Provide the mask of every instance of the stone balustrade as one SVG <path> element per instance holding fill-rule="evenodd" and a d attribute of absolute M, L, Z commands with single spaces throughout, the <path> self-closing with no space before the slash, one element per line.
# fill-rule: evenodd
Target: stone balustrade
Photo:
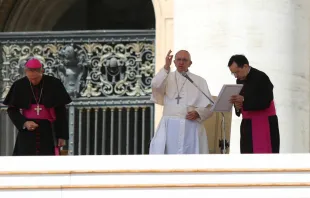
<path fill-rule="evenodd" d="M 214 198 L 243 197 L 260 197 L 303 198 L 310 197 L 310 164 L 309 155 L 305 154 L 295 155 L 231 155 L 167 155 L 163 156 L 157 155 L 101 156 L 71 156 L 49 157 L 0 157 L 0 197 L 7 198 L 50 198 L 121 197 L 160 197 L 164 198 L 175 197 L 181 198 L 186 197 L 201 198 L 210 197 Z"/>

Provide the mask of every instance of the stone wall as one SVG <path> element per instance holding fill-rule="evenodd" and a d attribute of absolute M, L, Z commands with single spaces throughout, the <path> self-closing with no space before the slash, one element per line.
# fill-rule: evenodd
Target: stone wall
<path fill-rule="evenodd" d="M 17 1 L 18 0 L 0 0 L 0 31 L 4 31 L 3 30 L 7 22 L 7 20 L 13 8 Z"/>

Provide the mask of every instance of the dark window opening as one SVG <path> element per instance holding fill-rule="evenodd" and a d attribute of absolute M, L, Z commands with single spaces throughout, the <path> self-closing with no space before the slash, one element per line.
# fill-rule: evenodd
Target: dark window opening
<path fill-rule="evenodd" d="M 131 29 L 155 29 L 155 15 L 152 0 L 78 0 L 75 4 L 65 12 L 63 16 L 59 18 L 59 19 L 53 28 L 53 31 L 60 31 L 83 30 L 108 30 L 110 29 L 117 30 L 124 29 L 122 30 Z"/>

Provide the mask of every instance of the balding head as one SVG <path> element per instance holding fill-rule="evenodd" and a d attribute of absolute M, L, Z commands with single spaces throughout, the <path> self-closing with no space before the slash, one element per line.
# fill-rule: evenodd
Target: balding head
<path fill-rule="evenodd" d="M 188 56 L 188 57 L 191 62 L 191 57 L 190 53 L 186 50 L 181 50 L 177 52 L 175 56 L 177 59 L 178 55 L 183 56 Z"/>
<path fill-rule="evenodd" d="M 181 50 L 176 53 L 174 62 L 176 67 L 179 72 L 183 72 L 188 70 L 188 66 L 189 68 L 192 63 L 191 58 L 191 57 L 189 52 L 185 50 Z"/>

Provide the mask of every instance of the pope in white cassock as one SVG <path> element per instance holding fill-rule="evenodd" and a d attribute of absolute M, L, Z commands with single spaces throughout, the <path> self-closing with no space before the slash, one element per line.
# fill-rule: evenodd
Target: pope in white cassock
<path fill-rule="evenodd" d="M 208 144 L 207 135 L 203 123 L 207 119 L 212 116 L 212 112 L 209 109 L 211 102 L 188 80 L 181 73 L 186 71 L 187 74 L 210 99 L 211 95 L 206 80 L 199 76 L 192 73 L 188 70 L 192 63 L 189 52 L 182 50 L 176 53 L 174 62 L 177 69 L 175 72 L 170 72 L 170 67 L 173 56 L 170 49 L 167 55 L 165 65 L 155 76 L 152 81 L 152 93 L 151 100 L 157 104 L 164 106 L 163 115 L 158 128 L 150 144 L 150 154 L 204 154 L 208 153 Z"/>

